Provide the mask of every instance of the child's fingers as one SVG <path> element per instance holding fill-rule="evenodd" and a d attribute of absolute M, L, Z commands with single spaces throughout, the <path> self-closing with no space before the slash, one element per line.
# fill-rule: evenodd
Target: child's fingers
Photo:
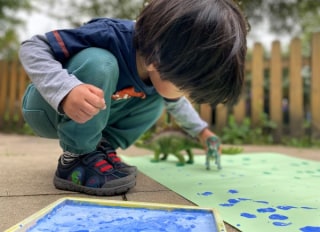
<path fill-rule="evenodd" d="M 97 108 L 101 110 L 105 109 L 106 107 L 105 99 L 104 98 L 104 94 L 103 90 L 92 85 L 88 85 L 88 90 L 93 94 L 88 96 L 87 97 L 86 99 L 88 103 Z"/>

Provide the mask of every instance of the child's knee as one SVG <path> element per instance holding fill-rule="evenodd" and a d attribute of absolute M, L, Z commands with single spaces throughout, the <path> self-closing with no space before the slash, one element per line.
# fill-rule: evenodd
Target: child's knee
<path fill-rule="evenodd" d="M 88 48 L 81 51 L 73 57 L 70 60 L 66 65 L 66 67 L 70 73 L 74 74 L 78 78 L 82 81 L 86 83 L 90 83 L 99 86 L 103 86 L 105 81 L 108 80 L 113 83 L 117 83 L 119 75 L 119 68 L 117 60 L 113 54 L 108 51 L 104 49 L 98 48 Z"/>
<path fill-rule="evenodd" d="M 52 138 L 58 138 L 57 131 L 57 127 L 58 115 L 55 111 L 43 98 L 33 84 L 30 84 L 27 89 L 23 97 L 22 108 L 22 112 L 25 122 L 29 124 L 29 125 L 35 133 L 41 137 Z"/>
<path fill-rule="evenodd" d="M 87 67 L 94 70 L 91 70 L 97 72 L 98 72 L 102 74 L 111 74 L 114 76 L 118 76 L 119 74 L 119 70 L 118 63 L 116 58 L 112 53 L 107 50 L 99 48 L 88 48 L 82 51 L 85 57 L 86 57 L 86 61 L 85 65 L 89 66 Z"/>

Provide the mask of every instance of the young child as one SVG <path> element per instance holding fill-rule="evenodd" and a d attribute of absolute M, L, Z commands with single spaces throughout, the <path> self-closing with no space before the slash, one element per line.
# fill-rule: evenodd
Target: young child
<path fill-rule="evenodd" d="M 230 0 L 153 0 L 145 8 L 135 22 L 127 20 L 103 18 L 95 19 L 76 29 L 58 30 L 35 36 L 21 44 L 20 59 L 32 82 L 27 88 L 23 101 L 23 113 L 26 121 L 39 136 L 59 139 L 63 153 L 59 159 L 54 181 L 55 188 L 97 195 L 112 195 L 124 193 L 135 186 L 137 168 L 122 162 L 115 150 L 120 147 L 124 149 L 128 147 L 156 122 L 165 108 L 176 120 L 181 127 L 194 137 L 198 136 L 203 143 L 214 134 L 199 116 L 185 96 L 198 103 L 208 103 L 214 105 L 218 103 L 234 103 L 240 94 L 243 85 L 246 48 L 246 25 L 245 20 L 238 7 Z"/>

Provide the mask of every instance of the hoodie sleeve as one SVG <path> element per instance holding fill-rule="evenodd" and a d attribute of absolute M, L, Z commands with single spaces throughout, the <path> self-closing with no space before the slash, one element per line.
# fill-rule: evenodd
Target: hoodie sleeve
<path fill-rule="evenodd" d="M 189 134 L 193 137 L 194 137 L 198 136 L 201 131 L 207 127 L 208 127 L 208 124 L 204 121 L 203 121 L 198 113 L 194 108 L 188 99 L 184 97 L 182 97 L 175 101 L 165 99 L 165 106 L 168 113 L 172 115 L 175 119 L 178 125 Z"/>
<path fill-rule="evenodd" d="M 60 103 L 65 96 L 75 87 L 83 83 L 74 76 L 75 75 L 69 74 L 67 70 L 63 68 L 62 64 L 58 61 L 55 58 L 46 37 L 42 35 L 36 35 L 30 39 L 22 42 L 19 53 L 19 57 L 22 64 L 27 74 L 37 89 L 45 100 L 58 112 L 58 108 Z"/>

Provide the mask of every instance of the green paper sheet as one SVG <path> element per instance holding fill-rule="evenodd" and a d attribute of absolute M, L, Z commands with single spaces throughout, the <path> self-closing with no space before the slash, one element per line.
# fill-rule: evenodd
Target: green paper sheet
<path fill-rule="evenodd" d="M 150 162 L 152 155 L 139 157 L 124 157 L 125 162 L 138 166 L 139 170 L 156 181 L 201 207 L 211 207 L 217 209 L 225 221 L 244 232 L 296 232 L 320 232 L 320 162 L 305 160 L 274 153 L 266 153 L 244 154 L 237 155 L 222 155 L 222 170 L 218 170 L 212 161 L 211 170 L 205 170 L 205 155 L 195 155 L 195 164 L 179 167 L 175 166 L 176 160 L 172 155 L 167 161 L 156 163 Z"/>

